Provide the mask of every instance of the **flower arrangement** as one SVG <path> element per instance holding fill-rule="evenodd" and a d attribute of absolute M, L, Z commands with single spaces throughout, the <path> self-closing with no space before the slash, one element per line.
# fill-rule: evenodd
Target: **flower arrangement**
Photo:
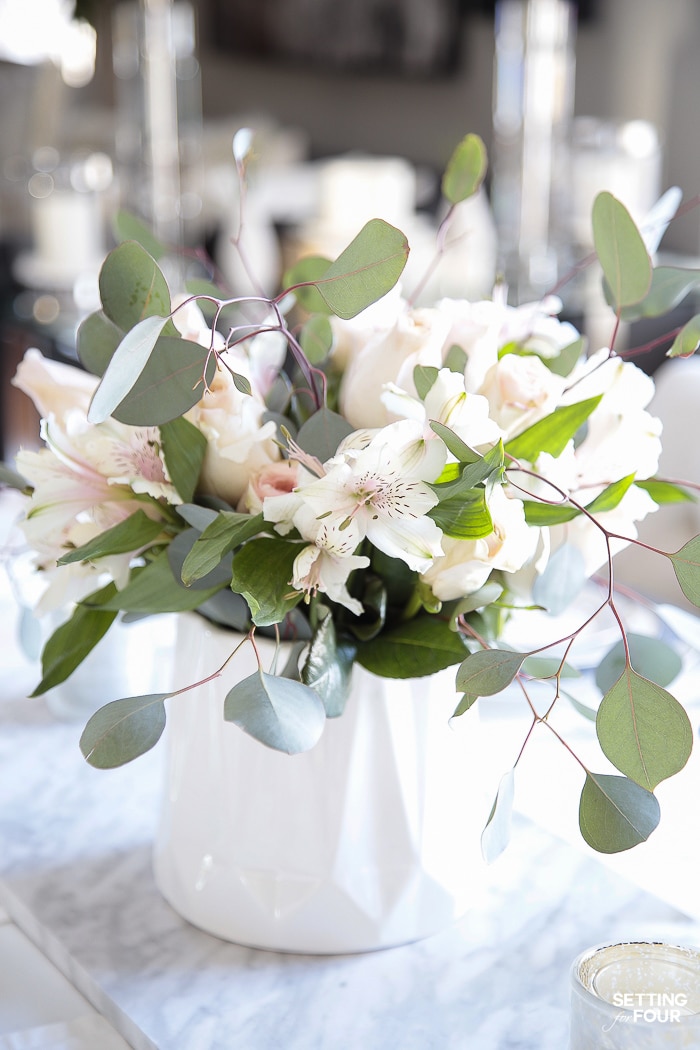
<path fill-rule="evenodd" d="M 620 675 L 606 688 L 595 718 L 601 749 L 618 773 L 587 771 L 579 810 L 583 838 L 604 853 L 626 849 L 646 839 L 660 819 L 654 787 L 686 765 L 693 733 L 685 710 L 661 684 L 636 669 L 613 585 L 613 554 L 636 538 L 635 523 L 663 503 L 693 498 L 685 489 L 656 477 L 661 425 L 647 412 L 654 382 L 613 348 L 619 320 L 664 313 L 694 285 L 690 272 L 652 265 L 650 247 L 671 217 L 662 215 L 643 236 L 619 201 L 602 192 L 593 212 L 594 240 L 611 311 L 612 345 L 587 354 L 578 331 L 558 318 L 558 298 L 511 307 L 501 286 L 488 301 L 445 300 L 416 309 L 398 284 L 410 248 L 400 230 L 373 219 L 337 259 L 303 258 L 286 273 L 281 293 L 232 299 L 209 278 L 189 277 L 174 298 L 158 262 L 166 250 L 128 217 L 121 217 L 124 238 L 106 259 L 100 274 L 102 309 L 85 320 L 77 333 L 81 370 L 28 351 L 14 381 L 40 409 L 45 449 L 18 453 L 17 476 L 5 468 L 3 478 L 28 493 L 23 528 L 47 584 L 42 609 L 74 604 L 74 611 L 44 647 L 39 695 L 67 678 L 118 618 L 191 610 L 242 635 L 231 645 L 254 644 L 257 631 L 295 644 L 284 671 L 262 668 L 223 697 L 224 717 L 269 746 L 295 752 L 315 746 L 327 717 L 340 717 L 354 661 L 383 678 L 421 677 L 454 665 L 460 701 L 454 716 L 517 682 L 532 713 L 532 728 L 544 726 L 576 659 L 577 641 L 598 613 L 609 607 L 620 627 Z M 119 766 L 154 746 L 163 730 L 168 692 L 116 700 L 94 713 L 80 740 L 86 759 L 97 767 Z M 523 653 L 502 643 L 505 622 L 534 608 L 561 612 L 601 568 L 608 582 L 597 609 L 571 631 Z M 470 134 L 456 148 L 441 183 L 449 209 L 437 237 L 440 257 L 455 207 L 479 189 L 487 166 L 482 140 Z M 699 536 L 677 552 L 649 551 L 670 559 L 684 595 L 700 606 Z M 675 337 L 671 357 L 695 352 L 697 318 Z M 551 684 L 551 703 L 539 714 L 528 696 L 535 680 Z M 233 150 L 243 180 L 250 142 L 240 132 Z M 509 802 L 497 794 L 490 820 Z"/>

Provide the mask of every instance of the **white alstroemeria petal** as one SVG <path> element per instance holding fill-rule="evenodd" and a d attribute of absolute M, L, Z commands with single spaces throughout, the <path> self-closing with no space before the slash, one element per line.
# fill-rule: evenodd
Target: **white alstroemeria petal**
<path fill-rule="evenodd" d="M 361 615 L 363 611 L 362 604 L 348 593 L 346 584 L 350 573 L 356 569 L 365 568 L 369 565 L 369 559 L 364 556 L 350 556 L 342 558 L 314 545 L 304 547 L 295 560 L 293 567 L 293 577 L 291 582 L 295 589 L 304 591 L 309 595 L 318 591 L 327 594 L 330 599 L 345 607 L 356 615 Z"/>
<path fill-rule="evenodd" d="M 393 383 L 386 383 L 381 398 L 382 402 L 389 412 L 398 417 L 416 420 L 422 423 L 426 420 L 426 409 L 421 401 Z"/>
<path fill-rule="evenodd" d="M 422 573 L 428 571 L 434 560 L 442 555 L 441 541 L 443 533 L 433 520 L 427 517 L 413 518 L 373 519 L 368 523 L 367 538 L 380 550 L 389 556 L 402 560 L 410 569 Z"/>

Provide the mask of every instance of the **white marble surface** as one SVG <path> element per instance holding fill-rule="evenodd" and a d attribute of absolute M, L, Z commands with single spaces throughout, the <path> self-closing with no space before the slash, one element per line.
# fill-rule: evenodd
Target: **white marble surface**
<path fill-rule="evenodd" d="M 123 769 L 107 772 L 89 768 L 78 751 L 79 725 L 54 721 L 43 700 L 25 699 L 35 682 L 35 669 L 19 654 L 14 635 L 14 609 L 4 579 L 0 584 L 0 624 L 3 650 L 0 701 L 0 900 L 15 922 L 136 1050 L 387 1050 L 564 1050 L 568 1040 L 568 972 L 572 959 L 587 946 L 613 939 L 653 938 L 700 943 L 697 921 L 585 852 L 519 817 L 510 849 L 493 865 L 490 886 L 475 898 L 471 913 L 453 928 L 417 944 L 366 955 L 335 957 L 283 955 L 240 948 L 187 926 L 160 897 L 152 881 L 150 848 L 159 798 L 162 746 Z"/>

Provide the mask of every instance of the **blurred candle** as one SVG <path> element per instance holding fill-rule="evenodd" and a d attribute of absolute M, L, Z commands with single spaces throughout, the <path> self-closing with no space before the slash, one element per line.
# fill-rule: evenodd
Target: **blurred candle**
<path fill-rule="evenodd" d="M 575 960 L 572 970 L 571 1024 L 570 1050 L 696 1050 L 700 1043 L 700 953 L 692 949 L 659 943 L 633 942 L 600 946 L 587 950 Z"/>

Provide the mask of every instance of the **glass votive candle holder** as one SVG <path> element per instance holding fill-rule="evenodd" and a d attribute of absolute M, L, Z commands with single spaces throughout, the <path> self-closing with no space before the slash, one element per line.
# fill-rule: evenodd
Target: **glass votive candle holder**
<path fill-rule="evenodd" d="M 691 948 L 651 942 L 631 942 L 592 947 L 580 955 L 573 964 L 572 973 L 570 1050 L 689 1050 L 700 1047 L 700 952 Z"/>

